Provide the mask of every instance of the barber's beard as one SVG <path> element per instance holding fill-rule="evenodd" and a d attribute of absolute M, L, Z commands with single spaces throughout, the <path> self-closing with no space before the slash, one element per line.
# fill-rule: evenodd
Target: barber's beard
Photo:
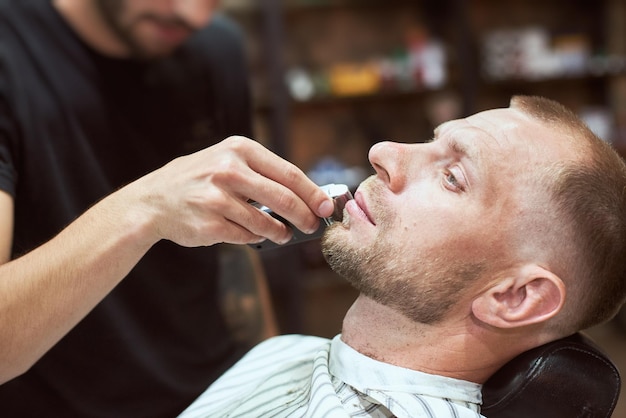
<path fill-rule="evenodd" d="M 133 57 L 140 54 L 139 49 L 128 30 L 122 24 L 122 17 L 125 6 L 125 0 L 96 0 L 95 4 L 102 19 L 108 27 L 123 44 L 130 50 Z"/>
<path fill-rule="evenodd" d="M 193 33 L 194 29 L 182 19 L 174 18 L 170 18 L 166 19 L 152 14 L 144 14 L 136 16 L 131 22 L 123 22 L 123 16 L 126 4 L 124 0 L 96 0 L 95 3 L 102 18 L 109 28 L 128 50 L 131 58 L 142 61 L 149 61 L 161 58 L 172 52 L 171 50 L 162 51 L 157 53 L 149 50 L 139 42 L 132 30 L 143 20 L 161 21 L 172 25 L 176 25 Z"/>
<path fill-rule="evenodd" d="M 426 249 L 414 248 L 414 242 L 394 243 L 391 239 L 392 234 L 377 222 L 377 226 L 381 231 L 379 239 L 371 246 L 357 246 L 350 243 L 341 224 L 330 226 L 322 240 L 322 251 L 328 263 L 333 270 L 347 280 L 361 293 L 379 303 L 394 309 L 408 318 L 418 323 L 433 324 L 442 321 L 457 301 L 462 290 L 476 279 L 484 272 L 484 262 L 476 263 L 467 263 L 445 259 L 446 249 Z"/>

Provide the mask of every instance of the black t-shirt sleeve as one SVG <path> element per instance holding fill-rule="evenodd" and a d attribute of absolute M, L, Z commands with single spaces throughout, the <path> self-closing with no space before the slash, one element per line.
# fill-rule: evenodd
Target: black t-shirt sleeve
<path fill-rule="evenodd" d="M 0 189 L 15 197 L 17 178 L 16 160 L 17 148 L 16 142 L 17 134 L 16 126 L 11 112 L 5 100 L 2 96 L 2 92 L 0 90 Z"/>
<path fill-rule="evenodd" d="M 15 94 L 21 81 L 15 63 L 18 59 L 13 51 L 12 44 L 14 37 L 8 26 L 1 22 L 0 29 L 0 37 L 3 41 L 0 47 L 0 189 L 15 197 L 17 186 L 18 137 L 19 131 L 16 119 L 16 111 L 12 105 Z M 6 16 L 6 5 L 2 4 L 3 8 L 0 10 L 3 20 Z"/>

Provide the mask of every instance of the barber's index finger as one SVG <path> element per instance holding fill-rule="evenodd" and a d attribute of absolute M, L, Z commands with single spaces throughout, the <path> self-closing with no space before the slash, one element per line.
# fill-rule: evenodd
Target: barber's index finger
<path fill-rule="evenodd" d="M 334 206 L 330 197 L 317 185 L 305 175 L 303 171 L 293 164 L 268 150 L 261 145 L 257 144 L 262 149 L 254 153 L 249 163 L 250 168 L 261 175 L 275 181 L 290 190 L 302 200 L 319 217 L 328 217 L 334 211 Z"/>

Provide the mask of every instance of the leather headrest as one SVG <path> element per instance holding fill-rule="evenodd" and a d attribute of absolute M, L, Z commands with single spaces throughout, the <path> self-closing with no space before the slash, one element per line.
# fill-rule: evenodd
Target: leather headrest
<path fill-rule="evenodd" d="M 482 414 L 488 418 L 553 418 L 558 417 L 577 418 L 609 418 L 614 410 L 620 391 L 621 381 L 618 369 L 603 351 L 587 337 L 579 333 L 547 344 L 523 353 L 498 370 L 483 386 L 483 401 Z"/>

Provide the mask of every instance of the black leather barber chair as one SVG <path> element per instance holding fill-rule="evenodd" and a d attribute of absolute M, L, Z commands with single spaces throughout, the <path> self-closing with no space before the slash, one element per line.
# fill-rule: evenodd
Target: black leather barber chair
<path fill-rule="evenodd" d="M 620 393 L 621 381 L 618 369 L 608 357 L 596 344 L 583 334 L 578 333 L 566 338 L 552 342 L 523 353 L 508 363 L 491 377 L 484 385 L 482 415 L 489 418 L 610 418 Z"/>

